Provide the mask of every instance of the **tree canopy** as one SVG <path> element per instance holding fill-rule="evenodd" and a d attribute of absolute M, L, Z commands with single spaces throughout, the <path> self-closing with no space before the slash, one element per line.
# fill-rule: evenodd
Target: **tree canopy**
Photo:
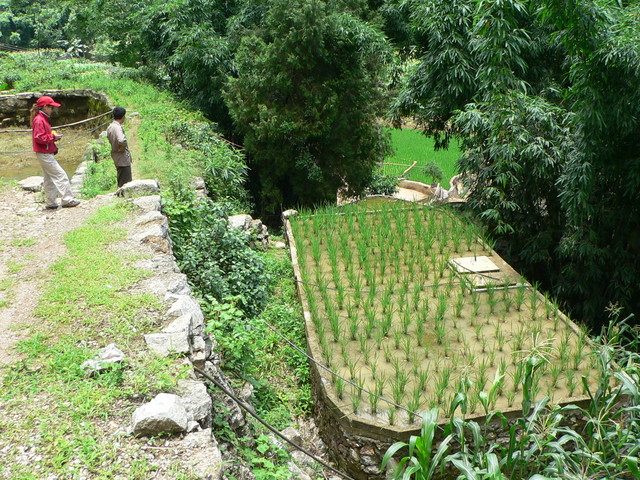
<path fill-rule="evenodd" d="M 131 0 L 61 0 L 54 7 L 39 0 L 0 0 L 0 42 L 32 47 L 65 47 L 74 54 L 96 53 L 128 66 L 137 66 L 153 80 L 167 86 L 219 124 L 221 131 L 246 147 L 252 189 L 262 213 L 298 204 L 310 205 L 334 198 L 337 188 L 346 187 L 349 194 L 361 192 L 389 145 L 378 124 L 392 95 L 389 118 L 398 125 L 407 116 L 436 141 L 436 148 L 446 148 L 452 137 L 461 140 L 464 153 L 458 164 L 473 192 L 468 203 L 498 239 L 501 250 L 527 277 L 536 280 L 571 307 L 575 317 L 590 321 L 595 327 L 605 320 L 607 307 L 619 307 L 629 313 L 640 310 L 640 178 L 638 145 L 640 141 L 639 56 L 640 3 L 636 1 L 582 0 L 324 0 Z M 392 68 L 396 59 L 404 59 L 404 76 Z"/>
<path fill-rule="evenodd" d="M 638 90 L 638 6 L 586 1 L 554 1 L 522 2 L 517 0 L 432 2 L 416 2 L 412 22 L 421 39 L 418 62 L 410 72 L 391 110 L 395 122 L 409 114 L 444 147 L 453 135 L 463 139 L 465 153 L 459 165 L 473 191 L 470 203 L 505 245 L 511 261 L 525 267 L 528 277 L 537 279 L 570 304 L 575 315 L 598 325 L 604 321 L 606 307 L 616 305 L 631 313 L 640 308 L 639 228 L 640 217 L 637 205 L 640 183 L 639 157 L 640 125 Z"/>
<path fill-rule="evenodd" d="M 225 95 L 236 128 L 244 137 L 244 144 L 250 156 L 250 164 L 256 173 L 260 202 L 267 211 L 276 212 L 287 206 L 308 205 L 334 200 L 339 187 L 346 185 L 349 193 L 360 193 L 368 183 L 375 162 L 382 160 L 388 146 L 377 120 L 381 112 L 386 67 L 392 58 L 383 35 L 349 13 L 332 10 L 327 3 L 316 0 L 277 0 L 272 3 L 263 21 L 242 38 L 235 58 L 236 75 L 228 80 Z"/>

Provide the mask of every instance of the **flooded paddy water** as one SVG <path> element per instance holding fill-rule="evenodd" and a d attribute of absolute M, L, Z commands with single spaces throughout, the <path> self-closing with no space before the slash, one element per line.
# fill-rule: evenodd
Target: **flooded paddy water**
<path fill-rule="evenodd" d="M 4 182 L 11 181 L 18 181 L 34 175 L 43 175 L 32 148 L 31 132 L 23 129 L 0 129 L 0 181 Z M 70 178 L 83 160 L 87 145 L 94 137 L 93 131 L 85 129 L 65 129 L 57 131 L 64 136 L 58 143 L 59 152 L 56 156 L 57 161 L 67 173 Z"/>
<path fill-rule="evenodd" d="M 89 90 L 47 90 L 39 93 L 29 92 L 10 94 L 0 94 L 0 165 L 0 183 L 19 180 L 42 173 L 32 148 L 31 130 L 29 124 L 30 109 L 40 94 L 50 95 L 62 104 L 61 108 L 54 109 L 51 119 L 51 127 L 59 134 L 64 135 L 57 144 L 59 149 L 56 159 L 70 178 L 84 158 L 87 146 L 111 121 L 110 114 L 111 108 L 106 97 L 102 94 Z"/>

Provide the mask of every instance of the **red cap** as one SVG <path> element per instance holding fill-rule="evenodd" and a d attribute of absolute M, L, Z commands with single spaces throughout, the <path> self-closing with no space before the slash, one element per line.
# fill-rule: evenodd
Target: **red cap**
<path fill-rule="evenodd" d="M 46 96 L 41 96 L 37 101 L 37 106 L 41 107 L 43 106 L 47 106 L 47 105 L 55 107 L 59 107 L 62 105 L 56 102 L 55 102 L 53 98 L 45 95 Z"/>

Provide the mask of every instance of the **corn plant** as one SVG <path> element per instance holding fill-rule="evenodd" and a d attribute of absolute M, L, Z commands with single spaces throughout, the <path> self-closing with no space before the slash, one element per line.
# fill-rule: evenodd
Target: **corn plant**
<path fill-rule="evenodd" d="M 434 451 L 434 442 L 436 431 L 438 427 L 438 409 L 432 409 L 424 414 L 422 419 L 421 434 L 417 436 L 411 436 L 408 443 L 402 442 L 396 442 L 388 449 L 383 458 L 381 466 L 383 470 L 395 454 L 401 450 L 406 450 L 407 454 L 398 463 L 392 475 L 393 480 L 416 478 L 422 480 L 431 480 L 435 475 L 437 471 L 444 463 L 446 454 L 453 439 L 453 434 L 448 435 L 438 446 Z"/>

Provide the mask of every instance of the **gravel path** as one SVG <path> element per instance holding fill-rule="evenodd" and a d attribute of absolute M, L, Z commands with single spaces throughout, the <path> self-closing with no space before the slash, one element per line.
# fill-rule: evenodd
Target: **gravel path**
<path fill-rule="evenodd" d="M 0 367 L 20 358 L 14 347 L 16 342 L 29 335 L 30 327 L 38 320 L 33 317 L 33 311 L 41 294 L 41 288 L 48 275 L 48 268 L 65 253 L 64 235 L 84 223 L 97 208 L 108 203 L 114 199 L 114 195 L 106 195 L 82 202 L 78 207 L 54 210 L 45 210 L 42 194 L 29 193 L 15 186 L 0 187 Z"/>

